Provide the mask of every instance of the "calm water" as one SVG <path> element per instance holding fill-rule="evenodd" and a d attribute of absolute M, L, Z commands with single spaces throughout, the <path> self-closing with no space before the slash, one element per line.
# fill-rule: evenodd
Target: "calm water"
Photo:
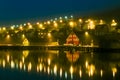
<path fill-rule="evenodd" d="M 120 53 L 94 53 L 92 52 L 88 53 L 79 51 L 73 52 L 72 53 L 68 51 L 30 51 L 26 50 L 24 51 L 0 51 L 0 80 L 12 80 L 10 79 L 17 80 L 119 80 L 120 72 Z"/>

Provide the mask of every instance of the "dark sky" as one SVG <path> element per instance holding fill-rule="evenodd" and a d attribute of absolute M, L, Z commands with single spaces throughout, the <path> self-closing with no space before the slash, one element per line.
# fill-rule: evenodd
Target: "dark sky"
<path fill-rule="evenodd" d="M 10 24 L 15 24 L 15 22 L 19 22 L 23 21 L 21 22 L 40 19 L 52 17 L 58 16 L 59 18 L 59 16 L 70 15 L 70 14 L 82 16 L 88 15 L 96 13 L 103 12 L 109 10 L 116 9 L 114 8 L 119 8 L 120 6 L 120 0 L 0 0 L 0 25 L 3 24 L 7 24 L 12 23 Z"/>

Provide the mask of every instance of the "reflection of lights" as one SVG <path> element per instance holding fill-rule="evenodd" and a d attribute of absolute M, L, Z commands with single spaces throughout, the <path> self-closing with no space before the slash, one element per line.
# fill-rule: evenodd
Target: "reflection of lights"
<path fill-rule="evenodd" d="M 65 77 L 67 80 L 67 72 L 65 72 Z"/>
<path fill-rule="evenodd" d="M 49 75 L 50 73 L 50 67 L 48 65 L 47 71 Z"/>
<path fill-rule="evenodd" d="M 57 66 L 55 64 L 54 69 L 54 74 L 57 75 Z"/>
<path fill-rule="evenodd" d="M 41 62 L 39 66 L 40 71 L 42 71 L 43 66 L 42 66 Z"/>
<path fill-rule="evenodd" d="M 9 54 L 8 56 L 7 54 L 7 62 L 9 62 L 10 58 Z"/>
<path fill-rule="evenodd" d="M 88 68 L 88 61 L 86 61 L 85 64 L 86 68 Z"/>
<path fill-rule="evenodd" d="M 80 68 L 79 75 L 81 78 L 82 76 L 82 70 Z"/>
<path fill-rule="evenodd" d="M 5 63 L 6 65 L 5 60 L 2 61 L 3 67 L 5 67 Z"/>
<path fill-rule="evenodd" d="M 73 79 L 73 67 L 71 65 L 70 69 L 71 79 Z"/>
<path fill-rule="evenodd" d="M 95 70 L 95 66 L 93 65 L 91 65 L 88 67 L 89 71 L 89 76 L 93 76 Z"/>
<path fill-rule="evenodd" d="M 44 66 L 44 72 L 46 72 L 46 66 Z"/>
<path fill-rule="evenodd" d="M 22 60 L 23 64 L 25 59 L 23 55 Z"/>
<path fill-rule="evenodd" d="M 103 70 L 100 70 L 100 74 L 102 78 L 103 75 Z"/>
<path fill-rule="evenodd" d="M 73 74 L 73 67 L 71 65 L 70 69 L 70 73 Z"/>
<path fill-rule="evenodd" d="M 21 70 L 23 65 L 22 62 L 22 61 L 20 61 L 19 66 Z"/>
<path fill-rule="evenodd" d="M 29 61 L 28 67 L 28 71 L 31 71 L 32 67 L 31 61 L 30 63 Z"/>
<path fill-rule="evenodd" d="M 15 66 L 14 62 L 12 60 L 11 62 L 11 68 L 14 68 Z"/>
<path fill-rule="evenodd" d="M 24 63 L 24 70 L 26 70 L 26 67 Z"/>
<path fill-rule="evenodd" d="M 39 72 L 39 66 L 37 64 L 37 72 Z"/>
<path fill-rule="evenodd" d="M 115 68 L 112 68 L 113 77 L 115 77 L 115 75 L 117 72 L 117 68 L 113 67 Z"/>
<path fill-rule="evenodd" d="M 60 68 L 60 77 L 62 77 L 62 68 Z"/>
<path fill-rule="evenodd" d="M 51 63 L 51 61 L 49 57 L 48 59 L 48 65 L 52 64 Z"/>

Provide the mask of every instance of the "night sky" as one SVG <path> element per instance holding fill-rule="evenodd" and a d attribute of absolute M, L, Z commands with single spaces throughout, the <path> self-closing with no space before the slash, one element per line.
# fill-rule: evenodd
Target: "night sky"
<path fill-rule="evenodd" d="M 22 22 L 36 20 L 47 18 L 52 18 L 62 16 L 69 15 L 73 14 L 72 15 L 84 16 L 107 11 L 117 9 L 115 8 L 120 8 L 120 0 L 0 0 L 0 25 L 7 24 L 16 24 L 18 22 Z"/>

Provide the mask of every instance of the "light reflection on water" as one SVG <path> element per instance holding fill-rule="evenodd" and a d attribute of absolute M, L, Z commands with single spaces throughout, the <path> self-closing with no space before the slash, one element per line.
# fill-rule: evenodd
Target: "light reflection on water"
<path fill-rule="evenodd" d="M 72 53 L 71 53 L 68 51 L 31 51 L 25 50 L 27 51 L 0 51 L 0 67 L 4 69 L 6 68 L 11 69 L 15 69 L 29 72 L 33 72 L 33 71 L 37 73 L 46 73 L 48 77 L 49 76 L 54 75 L 54 77 L 57 77 L 61 79 L 70 79 L 74 80 L 82 79 L 84 80 L 89 79 L 93 79 L 97 80 L 99 79 L 101 80 L 105 78 L 105 79 L 107 78 L 111 79 L 118 78 L 117 75 L 119 75 L 120 65 L 120 54 L 118 53 L 96 53 L 90 52 L 92 53 L 87 53 L 79 51 Z"/>

